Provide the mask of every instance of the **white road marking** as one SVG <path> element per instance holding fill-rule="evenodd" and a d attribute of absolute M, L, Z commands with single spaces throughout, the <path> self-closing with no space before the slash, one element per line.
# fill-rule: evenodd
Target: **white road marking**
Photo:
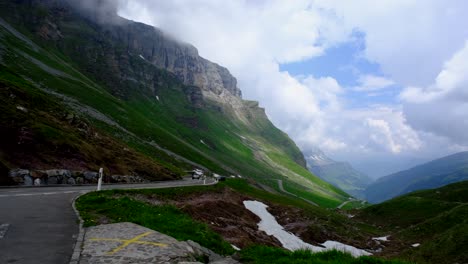
<path fill-rule="evenodd" d="M 4 224 L 0 224 L 0 239 L 2 239 L 5 235 L 10 225 L 11 224 L 6 223 Z"/>
<path fill-rule="evenodd" d="M 74 193 L 79 192 L 83 192 L 81 191 L 75 190 L 77 191 L 70 191 L 52 192 L 44 192 L 30 193 L 8 194 L 0 195 L 0 199 L 2 197 L 18 197 L 29 196 L 46 195 L 64 194 Z"/>

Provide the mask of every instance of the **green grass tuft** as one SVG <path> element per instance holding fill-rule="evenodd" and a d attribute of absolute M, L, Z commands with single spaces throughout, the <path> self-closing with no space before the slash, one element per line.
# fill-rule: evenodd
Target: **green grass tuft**
<path fill-rule="evenodd" d="M 97 224 L 99 218 L 104 216 L 112 222 L 130 222 L 144 226 L 168 235 L 183 241 L 188 240 L 192 240 L 222 255 L 232 254 L 234 250 L 229 243 L 225 242 L 222 237 L 213 231 L 205 224 L 194 220 L 174 206 L 170 205 L 151 205 L 123 196 L 116 196 L 114 191 L 103 191 L 101 192 L 95 192 L 84 195 L 77 200 L 76 205 L 84 221 L 84 226 L 92 226 Z"/>

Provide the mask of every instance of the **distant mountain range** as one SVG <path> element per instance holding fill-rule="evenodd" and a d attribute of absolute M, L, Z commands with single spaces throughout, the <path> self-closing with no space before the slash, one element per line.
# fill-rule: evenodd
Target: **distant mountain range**
<path fill-rule="evenodd" d="M 307 167 L 310 171 L 324 180 L 352 195 L 358 198 L 364 198 L 364 192 L 366 188 L 372 181 L 367 175 L 354 169 L 348 162 L 338 162 L 333 160 L 327 156 L 319 149 L 315 149 L 314 151 L 306 154 Z"/>
<path fill-rule="evenodd" d="M 367 200 L 372 203 L 376 203 L 384 201 L 400 195 L 408 193 L 416 190 L 436 188 L 452 183 L 461 181 L 468 180 L 468 152 L 461 152 L 432 161 L 406 170 L 389 175 L 379 179 L 375 182 L 367 187 L 365 192 Z"/>

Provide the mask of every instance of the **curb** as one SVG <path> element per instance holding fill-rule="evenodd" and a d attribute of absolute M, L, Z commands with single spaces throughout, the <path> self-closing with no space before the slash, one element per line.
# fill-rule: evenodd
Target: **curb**
<path fill-rule="evenodd" d="M 86 191 L 82 193 L 81 193 L 75 197 L 74 198 L 72 202 L 72 207 L 79 221 L 79 231 L 74 247 L 72 256 L 70 260 L 69 264 L 78 264 L 80 260 L 82 246 L 84 238 L 85 231 L 83 227 L 84 222 L 80 215 L 78 209 L 77 211 L 75 203 L 77 199 L 83 195 L 91 191 Z"/>
<path fill-rule="evenodd" d="M 79 232 L 74 247 L 72 256 L 69 262 L 69 264 L 79 264 L 80 259 L 81 255 L 82 246 L 84 239 L 85 231 L 83 227 L 84 222 L 80 215 L 78 209 L 77 211 L 75 203 L 78 198 L 90 192 L 93 192 L 93 190 L 88 190 L 84 191 L 80 191 L 82 192 L 74 198 L 72 202 L 72 207 L 79 221 Z M 215 179 L 213 182 L 204 184 L 205 185 L 192 185 L 195 186 L 199 186 L 214 185 L 218 183 Z M 155 188 L 153 187 L 148 187 L 144 188 L 138 188 L 141 189 Z M 175 188 L 173 187 L 167 187 L 170 188 Z"/>

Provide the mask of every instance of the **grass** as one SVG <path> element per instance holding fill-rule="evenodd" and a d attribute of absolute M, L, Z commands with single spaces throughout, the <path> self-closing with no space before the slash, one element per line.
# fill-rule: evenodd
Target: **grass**
<path fill-rule="evenodd" d="M 368 223 L 372 223 L 376 226 L 380 226 L 381 230 L 392 234 L 393 239 L 401 241 L 408 245 L 420 242 L 421 247 L 413 248 L 408 246 L 400 249 L 400 257 L 420 263 L 464 263 L 468 261 L 468 255 L 466 248 L 468 241 L 468 181 L 448 185 L 438 189 L 419 191 L 415 192 L 392 199 L 383 203 L 367 207 L 362 210 L 359 217 Z"/>
<path fill-rule="evenodd" d="M 246 117 L 247 122 L 240 120 L 229 105 L 221 105 L 205 100 L 202 107 L 195 106 L 188 95 L 200 88 L 184 85 L 172 74 L 146 62 L 137 56 L 137 51 L 127 50 L 128 44 L 114 38 L 105 31 L 89 21 L 72 14 L 54 21 L 60 26 L 63 37 L 60 43 L 39 38 L 28 28 L 34 28 L 49 16 L 54 16 L 54 10 L 44 10 L 31 14 L 28 6 L 5 3 L 1 11 L 5 20 L 15 21 L 25 35 L 40 46 L 40 50 L 36 51 L 24 42 L 0 27 L 1 38 L 0 42 L 4 50 L 2 60 L 6 68 L 24 82 L 38 85 L 76 100 L 81 104 L 97 111 L 127 130 L 130 134 L 91 116 L 84 116 L 89 124 L 107 134 L 122 145 L 126 145 L 155 162 L 177 173 L 192 167 L 150 146 L 146 142 L 154 142 L 165 148 L 205 167 L 214 172 L 225 175 L 238 174 L 261 181 L 277 189 L 277 184 L 267 179 L 288 177 L 297 184 L 288 190 L 299 195 L 310 193 L 308 197 L 325 206 L 330 205 L 322 200 L 345 200 L 348 195 L 315 177 L 304 168 L 305 164 L 302 154 L 293 141 L 270 122 L 264 112 L 256 103 L 244 101 L 243 113 Z M 44 135 L 59 139 L 61 135 L 57 128 L 48 124 L 36 125 Z M 278 164 L 285 168 L 283 172 L 258 157 L 255 152 L 261 152 L 265 156 L 273 156 Z M 116 67 L 105 58 L 123 58 Z M 24 12 L 29 14 L 24 21 L 16 21 L 17 17 L 24 16 Z M 238 135 L 256 142 L 254 147 Z M 40 89 L 31 87 L 27 92 L 36 92 Z M 122 157 L 117 153 L 108 153 L 112 157 Z M 120 76 L 129 76 L 124 81 Z M 81 149 L 77 142 L 75 149 Z M 57 73 L 62 71 L 66 76 Z M 160 100 L 154 99 L 157 94 Z"/>
<path fill-rule="evenodd" d="M 364 256 L 357 258 L 355 258 L 349 254 L 334 250 L 316 253 L 314 253 L 309 250 L 297 250 L 292 252 L 283 249 L 264 246 L 255 246 L 244 249 L 240 252 L 240 259 L 242 263 L 271 264 L 287 264 L 291 263 L 302 264 L 307 264 L 311 263 L 318 264 L 404 264 L 409 262 L 405 262 L 397 260 L 384 260 L 372 257 Z"/>
<path fill-rule="evenodd" d="M 344 237 L 352 237 L 356 240 L 363 239 L 362 234 L 355 233 L 360 229 L 349 228 L 354 225 L 349 219 L 330 210 L 311 205 L 298 198 L 271 193 L 255 187 L 255 183 L 242 179 L 228 179 L 224 182 L 209 186 L 196 186 L 161 189 L 117 190 L 102 191 L 98 193 L 92 193 L 82 196 L 77 202 L 77 207 L 87 226 L 101 222 L 103 218 L 113 222 L 132 222 L 167 234 L 181 240 L 190 239 L 217 252 L 226 252 L 232 248 L 219 245 L 224 245 L 223 240 L 210 239 L 212 231 L 203 224 L 185 220 L 188 216 L 170 205 L 168 210 L 166 205 L 153 205 L 143 202 L 147 199 L 160 201 L 164 204 L 168 204 L 173 200 L 179 201 L 197 194 L 214 193 L 222 194 L 225 188 L 229 188 L 251 199 L 261 201 L 265 203 L 278 205 L 283 207 L 300 208 L 306 217 L 316 220 L 309 228 L 318 232 L 324 229 L 339 234 Z M 197 231 L 191 226 L 199 224 L 204 226 Z M 179 222 L 174 219 L 174 215 L 183 220 Z M 131 197 L 141 197 L 136 200 Z M 143 195 L 144 199 L 140 199 Z"/>
<path fill-rule="evenodd" d="M 118 198 L 112 197 L 113 192 L 94 192 L 83 196 L 78 199 L 76 205 L 84 221 L 84 226 L 91 226 L 96 224 L 96 218 L 104 216 L 112 222 L 130 222 L 144 226 L 168 235 L 180 240 L 192 240 L 205 247 L 209 248 L 215 252 L 224 255 L 232 254 L 234 250 L 229 243 L 225 242 L 218 234 L 214 232 L 206 225 L 193 219 L 175 207 L 170 205 L 151 205 L 126 197 L 122 197 Z"/>

